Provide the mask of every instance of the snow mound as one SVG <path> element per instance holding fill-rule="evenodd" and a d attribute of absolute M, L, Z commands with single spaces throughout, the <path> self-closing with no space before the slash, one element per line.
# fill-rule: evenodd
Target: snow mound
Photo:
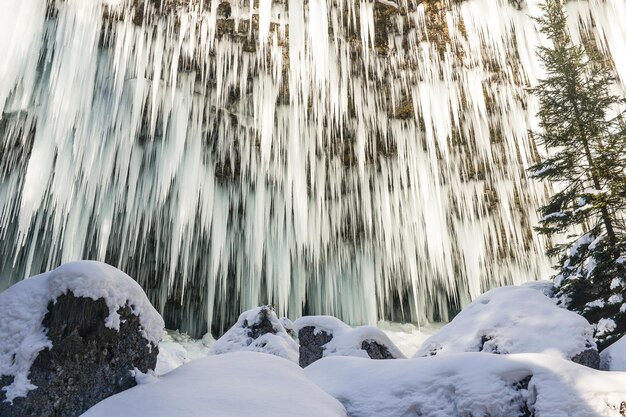
<path fill-rule="evenodd" d="M 626 335 L 605 349 L 600 353 L 601 361 L 600 369 L 614 371 L 626 371 Z"/>
<path fill-rule="evenodd" d="M 335 317 L 329 316 L 305 316 L 294 321 L 294 329 L 299 335 L 301 330 L 307 327 L 311 327 L 315 328 L 315 333 L 324 332 L 332 336 L 332 339 L 324 345 L 323 356 L 352 356 L 365 358 L 369 358 L 367 351 L 363 349 L 363 342 L 374 342 L 387 348 L 390 354 L 395 358 L 405 358 L 405 356 L 391 340 L 384 331 L 378 328 L 370 326 L 361 326 L 353 328 Z"/>
<path fill-rule="evenodd" d="M 626 373 L 609 373 L 595 370 L 552 356 L 536 354 L 493 355 L 484 353 L 464 353 L 458 354 L 404 360 L 374 361 L 348 357 L 323 358 L 305 369 L 306 376 L 343 403 L 349 415 L 363 417 L 398 416 L 458 417 L 465 416 L 514 417 L 533 415 L 537 417 L 577 417 L 620 416 L 620 407 L 626 396 Z"/>
<path fill-rule="evenodd" d="M 546 353 L 568 359 L 588 350 L 596 351 L 596 347 L 593 337 L 593 328 L 582 316 L 559 307 L 552 300 L 533 288 L 512 286 L 494 289 L 482 295 L 457 315 L 454 319 L 426 341 L 417 352 L 414 357 L 465 352 L 482 352 L 506 354 L 511 353 Z"/>
<path fill-rule="evenodd" d="M 346 413 L 342 405 L 306 378 L 301 368 L 289 361 L 278 357 L 252 352 L 236 352 L 217 356 L 211 356 L 193 361 L 159 378 L 156 382 L 140 385 L 104 400 L 85 413 L 82 417 L 109 417 L 113 416 L 136 417 L 170 417 L 174 416 L 197 417 L 215 416 L 219 417 L 267 416 L 276 417 L 345 417 Z"/>
<path fill-rule="evenodd" d="M 521 283 L 521 287 L 533 289 L 542 293 L 547 297 L 552 298 L 555 294 L 557 290 L 556 289 L 553 281 L 543 280 L 539 281 L 533 281 L 522 284 Z"/>
<path fill-rule="evenodd" d="M 143 337 L 156 346 L 161 338 L 164 326 L 163 319 L 150 303 L 141 287 L 131 278 L 120 270 L 103 263 L 92 261 L 81 261 L 65 264 L 52 271 L 29 278 L 14 285 L 0 294 L 0 375 L 15 377 L 13 383 L 1 389 L 6 390 L 6 400 L 11 401 L 17 397 L 26 396 L 29 391 L 36 388 L 28 379 L 29 370 L 40 351 L 52 347 L 42 322 L 48 311 L 48 304 L 55 301 L 61 295 L 71 292 L 77 297 L 86 297 L 94 300 L 104 299 L 109 310 L 109 315 L 105 321 L 106 327 L 119 330 L 120 318 L 117 310 L 128 305 L 140 319 Z"/>
<path fill-rule="evenodd" d="M 299 358 L 298 345 L 288 333 L 270 306 L 264 306 L 246 311 L 239 316 L 237 323 L 212 345 L 211 353 L 216 355 L 239 351 L 249 351 L 266 353 L 281 357 L 297 363 Z"/>
<path fill-rule="evenodd" d="M 207 356 L 213 343 L 215 342 L 210 333 L 208 333 L 201 339 L 194 339 L 186 334 L 182 334 L 177 331 L 166 330 L 159 345 L 159 352 L 157 360 L 157 364 L 154 372 L 158 375 L 163 375 L 184 364 L 196 359 Z"/>
<path fill-rule="evenodd" d="M 175 342 L 162 342 L 159 346 L 159 353 L 157 359 L 157 364 L 154 371 L 156 375 L 163 375 L 168 373 L 186 363 L 190 361 L 187 351 L 183 346 Z"/>

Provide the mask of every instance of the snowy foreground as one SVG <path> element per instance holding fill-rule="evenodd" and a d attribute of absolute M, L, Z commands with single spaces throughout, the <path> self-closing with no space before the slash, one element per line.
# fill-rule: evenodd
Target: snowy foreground
<path fill-rule="evenodd" d="M 313 364 L 305 370 L 308 377 L 334 397 L 340 399 L 350 416 L 374 417 L 379 416 L 508 416 L 546 416 L 554 417 L 595 416 L 620 416 L 620 407 L 626 399 L 626 373 L 611 373 L 592 370 L 565 360 L 538 354 L 495 355 L 486 353 L 464 353 L 447 356 L 407 360 L 375 361 L 344 357 L 326 358 Z"/>
<path fill-rule="evenodd" d="M 326 357 L 302 370 L 290 360 L 257 352 L 234 352 L 194 360 L 165 375 L 141 377 L 139 386 L 101 402 L 86 413 L 85 417 L 138 416 L 162 417 L 171 416 L 269 416 L 284 417 L 361 416 L 365 417 L 398 416 L 531 416 L 623 416 L 626 408 L 626 373 L 598 371 L 546 354 L 524 354 L 496 355 L 488 353 L 462 353 L 423 358 L 388 360 L 375 360 L 353 357 Z M 185 350 L 184 346 L 197 353 L 202 343 L 187 340 L 181 343 L 168 342 L 178 346 L 179 352 Z"/>
<path fill-rule="evenodd" d="M 256 340 L 247 340 L 241 326 L 244 322 L 252 323 L 261 309 L 254 309 L 242 314 L 237 324 L 216 343 L 210 338 L 195 340 L 169 331 L 161 345 L 157 373 L 181 366 L 173 372 L 158 376 L 150 375 L 139 378 L 141 385 L 104 401 L 91 409 L 85 416 L 218 416 L 390 416 L 488 416 L 493 417 L 533 416 L 562 417 L 626 416 L 626 372 L 622 372 L 626 358 L 626 339 L 602 353 L 602 366 L 613 371 L 598 371 L 568 360 L 593 345 L 592 327 L 582 318 L 559 308 L 535 286 L 498 288 L 481 296 L 448 325 L 428 338 L 413 326 L 382 323 L 387 335 L 374 328 L 365 326 L 353 329 L 332 317 L 305 317 L 292 324 L 271 316 L 271 323 L 281 330 L 276 334 L 266 334 Z M 302 370 L 294 364 L 295 346 L 287 337 L 281 322 L 297 330 L 309 325 L 333 333 L 336 337 L 328 345 L 324 357 Z M 403 355 L 414 359 L 368 360 L 354 341 L 370 337 L 387 344 L 395 342 L 406 348 Z"/>
<path fill-rule="evenodd" d="M 331 316 L 307 316 L 293 321 L 277 317 L 271 306 L 263 306 L 243 312 L 232 328 L 216 341 L 209 335 L 198 341 L 172 331 L 164 332 L 162 319 L 151 306 L 141 288 L 128 276 L 110 266 L 94 262 L 78 262 L 26 280 L 0 294 L 0 381 L 7 400 L 0 403 L 0 416 L 14 404 L 22 410 L 24 398 L 36 406 L 55 387 L 45 381 L 59 378 L 44 367 L 47 380 L 34 379 L 41 370 L 42 357 L 63 357 L 63 345 L 55 342 L 53 330 L 42 325 L 46 316 L 68 290 L 76 296 L 105 302 L 101 334 L 115 335 L 122 344 L 128 340 L 128 321 L 137 320 L 136 333 L 143 335 L 138 347 L 159 345 L 159 354 L 152 350 L 153 365 L 141 369 L 156 369 L 145 373 L 130 365 L 123 373 L 139 384 L 127 390 L 112 391 L 76 413 L 88 417 L 243 417 L 256 416 L 285 417 L 407 417 L 411 416 L 452 417 L 565 417 L 626 416 L 626 338 L 598 354 L 591 325 L 581 317 L 558 307 L 543 284 L 497 288 L 480 296 L 443 328 L 429 327 L 421 331 L 410 325 L 380 323 L 378 327 L 362 326 L 353 328 Z M 69 385 L 61 390 L 59 401 L 68 400 Z M 81 401 L 89 388 L 80 385 L 77 400 Z M 61 366 L 64 373 L 72 369 L 71 357 Z M 99 363 L 99 373 L 111 366 L 108 360 Z M 97 351 L 101 351 L 103 340 L 93 339 Z M 96 368 L 85 367 L 79 375 L 87 375 Z M 71 340 L 88 340 L 89 328 L 82 336 Z"/>

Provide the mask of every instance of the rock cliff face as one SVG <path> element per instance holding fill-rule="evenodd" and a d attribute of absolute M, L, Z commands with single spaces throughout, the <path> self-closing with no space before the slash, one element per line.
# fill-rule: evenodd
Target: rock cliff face
<path fill-rule="evenodd" d="M 536 13 L 536 5 L 492 0 L 453 1 L 244 0 L 144 1 L 116 0 L 81 2 L 25 0 L 3 12 L 8 24 L 1 27 L 5 63 L 0 81 L 0 147 L 0 220 L 8 232 L 0 244 L 0 259 L 16 259 L 18 270 L 31 271 L 88 255 L 120 266 L 137 278 L 170 326 L 198 335 L 210 327 L 218 333 L 244 309 L 274 300 L 281 315 L 334 314 L 353 324 L 371 323 L 382 317 L 398 320 L 442 319 L 483 290 L 528 276 L 549 276 L 549 263 L 543 256 L 544 242 L 530 231 L 536 220 L 535 209 L 547 190 L 527 179 L 525 171 L 541 151 L 527 137 L 537 105 L 525 90 L 542 75 L 533 50 L 540 42 L 529 15 Z M 594 41 L 614 62 L 622 81 L 626 77 L 618 52 L 624 49 L 626 11 L 621 2 L 592 0 L 568 5 L 573 38 Z M 9 278 L 0 278 L 0 286 L 9 285 Z"/>

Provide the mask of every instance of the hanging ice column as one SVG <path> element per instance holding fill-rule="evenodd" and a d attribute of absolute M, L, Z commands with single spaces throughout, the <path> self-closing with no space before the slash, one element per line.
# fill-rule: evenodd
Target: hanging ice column
<path fill-rule="evenodd" d="M 57 0 L 24 0 L 4 7 L 0 23 L 0 102 L 3 107 L 0 123 L 0 287 L 67 261 L 83 258 L 102 259 L 126 271 L 143 285 L 170 325 L 198 335 L 211 325 L 216 332 L 233 321 L 241 309 L 272 302 L 280 313 L 295 317 L 305 313 L 333 314 L 355 325 L 383 318 L 409 321 L 447 319 L 448 313 L 492 286 L 550 276 L 549 263 L 542 255 L 545 243 L 532 233 L 536 208 L 547 191 L 525 176 L 538 151 L 526 134 L 537 108 L 525 90 L 541 73 L 533 51 L 539 41 L 527 7 L 521 10 L 497 0 L 472 0 L 451 6 L 440 2 L 315 0 L 205 1 L 165 0 L 160 2 Z M 577 37 L 591 37 L 622 71 L 626 14 L 623 0 L 569 3 L 571 27 Z"/>

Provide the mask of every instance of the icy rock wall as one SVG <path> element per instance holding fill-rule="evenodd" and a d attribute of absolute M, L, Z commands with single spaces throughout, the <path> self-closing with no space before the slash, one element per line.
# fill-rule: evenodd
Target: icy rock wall
<path fill-rule="evenodd" d="M 494 286 L 550 276 L 549 261 L 542 256 L 546 242 L 532 233 L 536 209 L 548 190 L 527 178 L 525 171 L 541 153 L 528 137 L 538 105 L 526 91 L 542 74 L 534 50 L 541 41 L 529 16 L 537 13 L 537 5 L 496 0 L 444 1 L 388 0 L 89 0 L 4 0 L 0 23 L 0 234 L 0 287 L 67 261 L 86 258 L 105 260 L 137 278 L 170 326 L 198 335 L 211 326 L 216 333 L 230 325 L 241 311 L 265 303 L 275 304 L 278 315 L 333 314 L 352 324 L 372 323 L 381 317 L 397 320 L 445 320 L 449 313 Z M 615 64 L 622 83 L 626 83 L 626 6 L 623 0 L 594 0 L 567 3 L 573 37 L 594 42 Z"/>

